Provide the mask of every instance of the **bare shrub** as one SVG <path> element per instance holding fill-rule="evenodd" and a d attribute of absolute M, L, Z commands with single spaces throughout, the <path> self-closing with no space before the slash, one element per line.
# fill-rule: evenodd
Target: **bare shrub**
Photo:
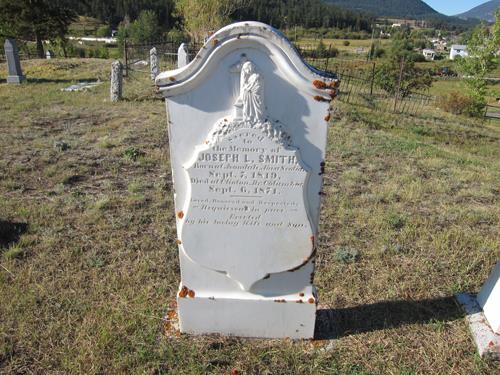
<path fill-rule="evenodd" d="M 472 99 L 464 95 L 459 92 L 450 92 L 452 93 L 439 97 L 438 102 L 438 106 L 443 110 L 450 113 L 457 115 L 465 114 L 469 114 L 473 103 Z"/>

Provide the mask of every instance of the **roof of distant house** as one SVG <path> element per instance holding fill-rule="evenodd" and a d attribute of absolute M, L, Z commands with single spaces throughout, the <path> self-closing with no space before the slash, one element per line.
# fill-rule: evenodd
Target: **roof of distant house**
<path fill-rule="evenodd" d="M 465 45 L 452 45 L 451 48 L 457 50 L 464 50 L 468 47 Z"/>

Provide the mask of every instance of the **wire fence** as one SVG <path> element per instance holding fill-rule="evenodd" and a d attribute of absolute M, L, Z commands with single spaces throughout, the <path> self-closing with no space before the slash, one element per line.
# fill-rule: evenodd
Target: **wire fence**
<path fill-rule="evenodd" d="M 37 59 L 39 58 L 37 54 L 33 53 L 26 52 L 22 51 L 19 51 L 19 56 L 20 60 L 28 60 Z M 6 62 L 6 58 L 5 54 L 1 53 L 0 54 L 0 63 L 4 63 Z"/>
<path fill-rule="evenodd" d="M 377 68 L 377 63 L 369 60 L 343 59 L 338 59 L 338 50 L 331 46 L 320 47 L 311 45 L 296 46 L 297 50 L 307 63 L 316 68 L 338 77 L 340 81 L 340 86 L 338 100 L 349 104 L 362 106 L 379 111 L 412 114 L 416 114 L 434 103 L 435 98 L 426 92 L 407 90 L 401 90 L 401 79 L 404 73 L 404 62 L 402 63 L 400 81 L 393 90 L 389 91 L 379 85 L 376 78 Z M 178 52 L 181 42 L 176 40 L 159 40 L 138 44 L 125 40 L 122 46 L 124 70 L 124 75 L 128 76 L 130 72 L 145 73 L 149 74 L 150 50 L 154 47 L 156 48 L 160 71 L 173 69 L 177 67 Z M 192 41 L 187 44 L 188 52 L 190 61 L 194 59 L 199 50 L 203 47 L 203 43 Z M 20 51 L 21 61 L 39 57 L 35 54 Z M 497 117 L 500 110 L 492 107 L 487 109 L 486 114 L 491 113 L 493 117 Z M 0 54 L 0 62 L 5 61 L 5 56 Z"/>
<path fill-rule="evenodd" d="M 149 65 L 150 55 L 150 50 L 154 47 L 156 48 L 160 70 L 169 70 L 177 67 L 178 52 L 181 42 L 172 40 L 158 40 L 146 43 L 136 44 L 125 41 L 123 45 L 123 62 L 125 70 L 125 76 L 130 70 L 134 71 L 147 70 L 140 67 Z M 203 47 L 203 43 L 195 42 L 190 42 L 185 44 L 187 45 L 189 58 L 190 62 L 194 58 L 199 50 Z"/>
<path fill-rule="evenodd" d="M 411 114 L 416 114 L 434 103 L 435 98 L 426 92 L 402 89 L 402 78 L 404 74 L 405 61 L 401 61 L 401 68 L 399 79 L 392 91 L 388 91 L 377 82 L 377 62 L 368 60 L 344 59 L 338 59 L 336 50 L 331 48 L 319 49 L 313 46 L 301 46 L 296 48 L 307 63 L 319 69 L 336 75 L 340 79 L 339 94 L 338 99 L 343 102 L 366 107 L 378 111 Z"/>

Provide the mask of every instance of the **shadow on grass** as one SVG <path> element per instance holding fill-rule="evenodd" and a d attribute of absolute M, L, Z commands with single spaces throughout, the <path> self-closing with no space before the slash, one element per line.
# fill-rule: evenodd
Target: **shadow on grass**
<path fill-rule="evenodd" d="M 0 220 L 0 248 L 4 247 L 8 247 L 9 245 L 17 242 L 22 234 L 26 232 L 28 228 L 28 223 L 20 223 Z"/>
<path fill-rule="evenodd" d="M 60 79 L 38 78 L 29 78 L 29 77 L 22 83 L 25 84 L 33 84 L 54 83 L 72 83 L 74 84 L 82 82 L 90 82 L 88 83 L 98 82 L 98 80 L 94 77 L 90 78 L 74 79 Z M 7 80 L 2 78 L 1 80 L 0 78 L 0 84 L 6 84 Z"/>
<path fill-rule="evenodd" d="M 390 329 L 412 324 L 426 324 L 434 322 L 452 321 L 463 317 L 464 314 L 457 304 L 454 296 L 441 298 L 416 301 L 384 301 L 373 304 L 340 309 L 319 309 L 317 312 L 315 338 L 319 340 L 340 338 L 345 336 L 386 329 Z"/>
<path fill-rule="evenodd" d="M 99 81 L 94 77 L 90 78 L 72 79 L 55 79 L 49 78 L 51 79 L 45 78 L 31 78 L 27 77 L 27 83 L 33 84 L 34 83 L 77 83 L 86 82 L 90 83 L 97 82 Z"/>

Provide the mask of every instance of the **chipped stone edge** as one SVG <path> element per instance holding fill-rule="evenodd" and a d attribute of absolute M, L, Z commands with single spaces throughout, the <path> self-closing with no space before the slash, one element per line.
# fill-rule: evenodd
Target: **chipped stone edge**
<path fill-rule="evenodd" d="M 249 40 L 276 48 L 281 51 L 295 68 L 297 73 L 303 81 L 305 87 L 318 97 L 317 101 L 330 101 L 334 95 L 328 95 L 324 89 L 315 86 L 311 87 L 311 81 L 322 80 L 332 83 L 338 82 L 337 76 L 316 69 L 304 61 L 294 46 L 280 31 L 264 23 L 253 22 L 239 22 L 226 26 L 210 37 L 194 59 L 187 65 L 181 68 L 160 73 L 155 80 L 155 84 L 165 97 L 175 96 L 189 90 L 192 85 L 196 85 L 197 78 L 205 65 L 222 49 L 229 46 L 238 40 Z"/>
<path fill-rule="evenodd" d="M 455 298 L 466 314 L 466 318 L 469 324 L 469 327 L 475 342 L 476 346 L 481 357 L 490 359 L 500 361 L 500 335 L 493 332 L 487 321 L 481 308 L 477 302 L 475 296 L 465 293 L 455 294 Z"/>

